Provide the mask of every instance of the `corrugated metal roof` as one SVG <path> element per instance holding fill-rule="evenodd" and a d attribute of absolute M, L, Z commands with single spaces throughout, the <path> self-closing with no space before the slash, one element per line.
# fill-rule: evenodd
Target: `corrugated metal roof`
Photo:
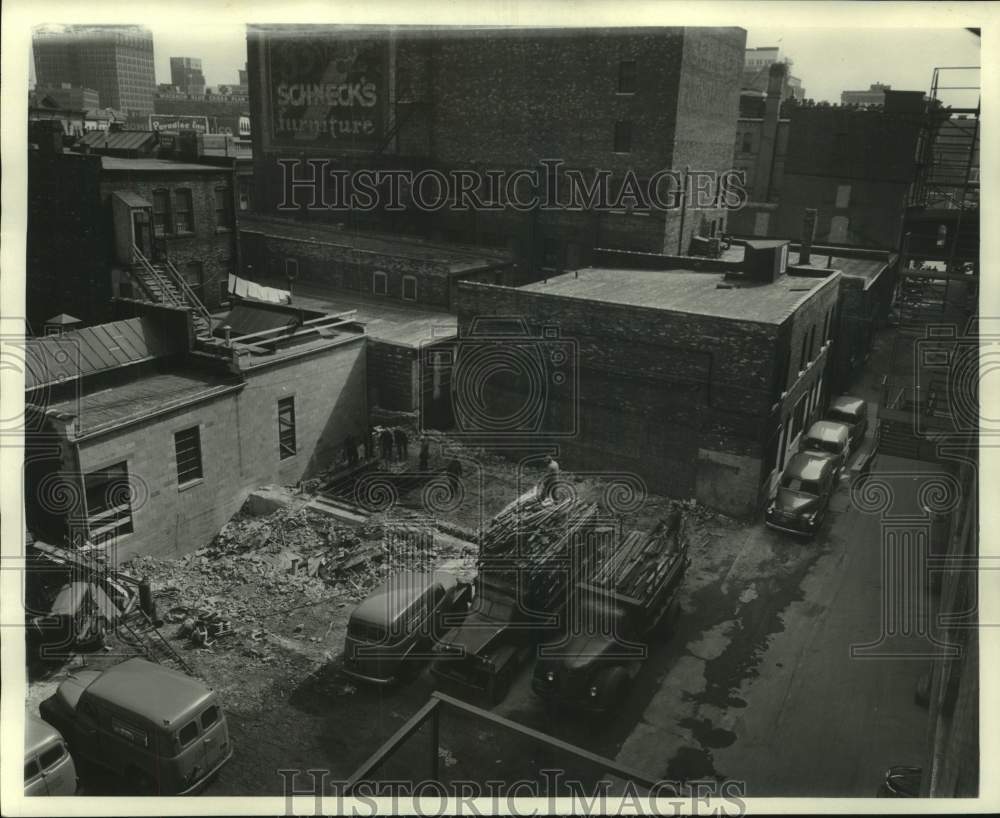
<path fill-rule="evenodd" d="M 179 350 L 186 339 L 171 339 L 158 330 L 148 319 L 133 318 L 45 337 L 28 339 L 26 343 L 25 389 L 29 390 L 50 384 L 86 376 L 166 355 Z"/>
<path fill-rule="evenodd" d="M 94 148 L 105 148 L 117 150 L 133 150 L 141 148 L 152 141 L 156 135 L 151 131 L 92 131 L 81 137 L 80 142 Z"/>

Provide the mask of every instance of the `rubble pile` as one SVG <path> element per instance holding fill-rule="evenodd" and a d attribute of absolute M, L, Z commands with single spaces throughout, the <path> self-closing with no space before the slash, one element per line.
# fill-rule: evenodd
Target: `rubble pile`
<path fill-rule="evenodd" d="M 136 557 L 126 568 L 131 574 L 151 579 L 161 618 L 180 624 L 194 617 L 222 617 L 242 626 L 255 623 L 268 615 L 339 597 L 359 601 L 392 572 L 408 569 L 430 570 L 440 557 L 431 528 L 401 520 L 390 520 L 378 514 L 358 528 L 344 525 L 317 511 L 300 508 L 280 509 L 265 517 L 236 516 L 221 530 L 211 544 L 181 558 L 164 560 L 147 557 Z"/>

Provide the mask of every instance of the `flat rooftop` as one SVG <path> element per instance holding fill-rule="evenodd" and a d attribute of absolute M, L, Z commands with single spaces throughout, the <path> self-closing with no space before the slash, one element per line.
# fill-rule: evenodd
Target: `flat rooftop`
<path fill-rule="evenodd" d="M 759 323 L 780 324 L 789 316 L 818 288 L 824 285 L 828 279 L 791 276 L 783 276 L 773 283 L 761 283 L 727 280 L 724 274 L 681 270 L 656 271 L 600 268 L 584 268 L 542 281 L 523 286 L 521 290 L 573 298 Z M 719 284 L 732 285 L 732 288 L 718 288 Z"/>
<path fill-rule="evenodd" d="M 889 258 L 876 259 L 850 258 L 811 251 L 809 265 L 815 267 L 828 267 L 841 271 L 845 276 L 870 280 L 876 277 L 889 263 Z M 797 251 L 790 251 L 788 264 L 799 264 L 800 255 Z"/>
<path fill-rule="evenodd" d="M 81 395 L 48 404 L 45 408 L 49 411 L 66 413 L 77 417 L 76 437 L 96 432 L 125 421 L 139 419 L 155 411 L 184 405 L 200 397 L 208 397 L 239 384 L 231 378 L 191 371 L 173 371 L 166 373 L 153 372 L 94 391 L 84 391 Z"/>
<path fill-rule="evenodd" d="M 101 156 L 102 169 L 106 171 L 147 172 L 195 173 L 224 174 L 232 171 L 224 166 L 186 162 L 152 158 L 123 158 L 107 156 Z"/>
<path fill-rule="evenodd" d="M 365 325 L 366 335 L 372 339 L 415 347 L 433 340 L 457 335 L 457 316 L 450 312 L 405 304 L 395 301 L 320 286 L 295 283 L 292 294 L 292 306 L 332 313 L 356 310 L 356 321 Z M 273 279 L 260 282 L 275 287 L 288 283 Z"/>
<path fill-rule="evenodd" d="M 305 224 L 283 219 L 254 215 L 240 214 L 239 231 L 256 233 L 278 238 L 296 239 L 398 257 L 435 262 L 453 273 L 509 262 L 512 257 L 505 251 L 466 245 L 433 242 L 371 231 L 359 231 L 339 227 L 334 224 Z"/>

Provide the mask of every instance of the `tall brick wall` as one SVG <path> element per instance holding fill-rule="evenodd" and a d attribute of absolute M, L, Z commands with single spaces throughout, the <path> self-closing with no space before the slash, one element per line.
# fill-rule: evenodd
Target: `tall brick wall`
<path fill-rule="evenodd" d="M 63 156 L 52 159 L 31 152 L 28 163 L 28 211 L 27 216 L 25 298 L 26 316 L 34 332 L 42 334 L 44 321 L 63 312 L 73 315 L 88 323 L 108 321 L 111 313 L 112 281 L 109 271 L 112 247 L 110 218 L 106 221 L 100 217 L 102 210 L 100 196 L 101 170 L 100 158 L 95 156 Z"/>
<path fill-rule="evenodd" d="M 419 396 L 416 392 L 417 364 L 418 349 L 410 346 L 369 339 L 368 344 L 368 400 L 370 406 L 388 410 L 411 411 L 416 410 Z"/>
<path fill-rule="evenodd" d="M 476 315 L 522 315 L 536 333 L 543 326 L 559 327 L 561 337 L 575 343 L 579 364 L 579 403 L 572 405 L 569 397 L 549 397 L 554 403 L 549 416 L 575 415 L 579 434 L 570 440 L 558 440 L 568 470 L 592 469 L 634 470 L 654 488 L 683 498 L 697 495 L 730 512 L 748 514 L 757 506 L 769 410 L 776 399 L 774 361 L 780 357 L 778 326 L 575 299 L 496 286 L 462 283 L 459 287 L 458 310 L 460 333 L 468 332 Z"/>
<path fill-rule="evenodd" d="M 299 280 L 373 296 L 374 273 L 378 270 L 387 274 L 387 299 L 402 300 L 403 276 L 410 275 L 417 279 L 417 299 L 412 303 L 449 308 L 449 284 L 448 273 L 444 265 L 434 261 L 396 256 L 322 242 L 270 235 L 250 228 L 242 230 L 244 271 L 250 264 L 253 277 L 283 278 L 285 274 L 285 259 L 297 259 Z"/>
<path fill-rule="evenodd" d="M 236 272 L 236 238 L 231 207 L 229 224 L 220 224 L 216 212 L 215 188 L 224 188 L 231 203 L 233 194 L 231 173 L 222 169 L 220 172 L 199 172 L 186 174 L 177 172 L 104 172 L 101 185 L 102 200 L 108 219 L 111 219 L 110 199 L 113 192 L 129 192 L 139 195 L 152 205 L 154 190 L 169 189 L 172 208 L 175 201 L 174 192 L 180 189 L 191 189 L 194 226 L 193 234 L 170 233 L 163 237 L 166 242 L 168 257 L 182 275 L 190 262 L 200 262 L 202 266 L 202 301 L 211 309 L 218 307 L 220 300 L 220 285 L 228 284 L 228 274 Z"/>
<path fill-rule="evenodd" d="M 346 434 L 353 433 L 360 441 L 367 426 L 364 340 L 274 366 L 249 372 L 243 389 L 80 443 L 81 471 L 85 473 L 126 460 L 130 474 L 142 482 L 133 512 L 134 533 L 121 538 L 118 547 L 119 560 L 140 554 L 167 556 L 182 554 L 204 546 L 239 508 L 252 488 L 267 484 L 291 484 L 317 473 L 338 458 Z M 196 425 L 200 428 L 203 475 L 202 481 L 178 488 L 173 434 Z M 297 444 L 297 455 L 279 460 L 277 402 L 282 397 L 294 397 Z"/>

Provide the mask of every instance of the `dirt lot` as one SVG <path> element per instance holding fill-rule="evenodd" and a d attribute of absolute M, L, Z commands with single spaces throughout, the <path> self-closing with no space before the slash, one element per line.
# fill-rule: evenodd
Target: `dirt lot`
<path fill-rule="evenodd" d="M 305 506 L 308 496 L 294 495 L 292 506 L 263 517 L 236 516 L 209 547 L 176 560 L 137 559 L 123 570 L 151 580 L 164 635 L 193 673 L 218 691 L 225 705 L 238 754 L 207 794 L 280 794 L 282 768 L 323 768 L 343 779 L 427 700 L 434 686 L 427 672 L 402 689 L 360 688 L 338 672 L 347 621 L 353 606 L 387 574 L 402 567 L 444 567 L 472 577 L 476 548 L 453 534 L 468 534 L 537 482 L 542 473 L 537 462 L 526 467 L 449 444 L 439 438 L 432 449 L 430 476 L 413 482 L 365 523 L 354 527 Z M 442 725 L 442 777 L 476 779 L 533 777 L 553 759 L 498 729 L 466 724 L 454 716 Z M 556 489 L 557 497 L 569 493 L 614 509 L 627 528 L 648 528 L 667 513 L 671 503 L 636 486 L 565 474 Z M 497 712 L 612 756 L 629 731 L 624 722 L 596 736 L 586 721 L 553 722 L 531 693 L 524 673 Z M 691 504 L 689 518 L 694 521 L 691 552 L 695 582 L 717 539 L 737 533 L 740 525 Z M 207 647 L 193 644 L 187 632 L 191 619 L 207 616 L 230 622 L 231 632 Z M 421 771 L 428 765 L 425 742 L 415 739 L 386 773 Z M 432 476 L 458 457 L 463 466 L 459 490 L 448 494 Z M 132 652 L 121 640 L 113 640 L 112 650 L 85 658 L 91 667 L 117 661 Z M 66 666 L 33 683 L 30 698 L 36 705 L 66 673 Z M 375 471 L 375 476 L 415 469 L 414 457 Z M 96 781 L 89 792 L 114 791 L 114 782 Z M 452 535 L 428 527 L 433 520 Z"/>

